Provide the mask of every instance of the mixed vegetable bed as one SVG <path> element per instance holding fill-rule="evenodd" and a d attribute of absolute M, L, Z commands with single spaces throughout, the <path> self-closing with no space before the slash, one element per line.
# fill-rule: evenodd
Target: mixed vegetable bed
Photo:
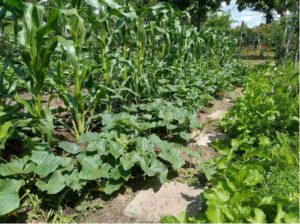
<path fill-rule="evenodd" d="M 5 220 L 15 214 L 30 210 L 36 201 L 45 204 L 45 209 L 57 209 L 87 199 L 93 194 L 111 194 L 124 187 L 129 180 L 138 176 L 158 177 L 162 182 L 167 179 L 169 171 L 179 169 L 185 162 L 180 155 L 184 152 L 192 157 L 199 155 L 186 147 L 191 129 L 202 127 L 197 118 L 197 110 L 202 107 L 215 96 L 232 87 L 243 73 L 242 67 L 234 58 L 237 41 L 219 31 L 209 28 L 199 31 L 189 23 L 189 15 L 183 12 L 174 11 L 168 4 L 160 3 L 151 7 L 135 7 L 126 1 L 122 4 L 111 0 L 95 1 L 58 1 L 28 2 L 7 0 L 0 2 L 1 14 L 0 109 L 0 216 Z"/>
<path fill-rule="evenodd" d="M 201 222 L 224 223 L 232 222 L 271 223 L 299 223 L 299 93 L 298 72 L 291 66 L 284 68 L 270 68 L 268 66 L 252 70 L 244 81 L 244 92 L 235 105 L 221 122 L 225 132 L 231 139 L 227 141 L 218 141 L 214 143 L 214 147 L 220 153 L 220 157 L 211 160 L 201 167 L 212 187 L 206 189 L 203 194 L 205 201 L 205 209 L 199 213 L 199 217 L 189 217 L 185 214 L 178 218 L 174 217 L 165 217 L 162 222 Z"/>

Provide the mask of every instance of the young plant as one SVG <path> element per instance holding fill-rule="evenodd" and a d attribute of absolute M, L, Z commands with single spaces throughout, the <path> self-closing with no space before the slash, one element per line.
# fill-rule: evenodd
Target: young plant
<path fill-rule="evenodd" d="M 43 6 L 30 3 L 23 3 L 23 17 L 18 20 L 16 24 L 16 34 L 19 44 L 23 46 L 22 53 L 22 57 L 27 69 L 26 75 L 28 75 L 30 86 L 29 90 L 33 97 L 32 102 L 28 102 L 18 95 L 15 96 L 16 101 L 20 103 L 27 109 L 30 114 L 38 119 L 42 118 L 45 115 L 43 114 L 42 97 L 45 86 L 45 81 L 49 73 L 49 66 L 51 57 L 57 45 L 57 39 L 52 34 L 55 30 L 59 16 L 59 11 L 56 9 L 52 9 L 49 14 L 49 18 L 45 24 L 44 19 L 44 13 L 45 11 Z"/>

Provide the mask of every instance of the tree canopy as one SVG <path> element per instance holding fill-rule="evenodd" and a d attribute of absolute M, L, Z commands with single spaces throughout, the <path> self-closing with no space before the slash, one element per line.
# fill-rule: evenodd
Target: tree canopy
<path fill-rule="evenodd" d="M 253 10 L 263 12 L 266 16 L 266 23 L 271 23 L 273 19 L 273 11 L 277 12 L 280 16 L 285 16 L 287 11 L 287 10 L 292 11 L 296 8 L 297 8 L 298 1 L 294 0 L 237 0 L 238 8 L 241 11 L 245 9 L 245 8 L 249 8 Z"/>
<path fill-rule="evenodd" d="M 169 0 L 167 1 L 174 5 L 178 8 L 181 9 L 188 9 L 192 17 L 192 21 L 199 27 L 201 23 L 202 23 L 206 20 L 208 12 L 214 12 L 220 9 L 222 2 L 226 2 L 228 5 L 230 2 L 230 0 L 223 1 L 221 0 L 173 0 Z"/>

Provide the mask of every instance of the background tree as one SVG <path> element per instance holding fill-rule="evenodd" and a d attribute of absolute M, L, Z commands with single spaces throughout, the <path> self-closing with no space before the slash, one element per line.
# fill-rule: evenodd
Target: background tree
<path fill-rule="evenodd" d="M 237 0 L 238 8 L 241 11 L 247 8 L 264 13 L 266 17 L 266 23 L 268 24 L 272 22 L 274 17 L 273 12 L 274 11 L 278 13 L 281 17 L 285 16 L 287 11 L 295 11 L 295 7 L 296 9 L 299 1 L 293 0 Z"/>
<path fill-rule="evenodd" d="M 241 11 L 247 8 L 264 13 L 266 17 L 266 23 L 268 24 L 272 22 L 273 20 L 273 15 L 272 11 L 275 7 L 275 1 L 273 0 L 237 0 L 238 7 L 239 11 Z"/>
<path fill-rule="evenodd" d="M 166 0 L 172 4 L 177 8 L 183 10 L 188 10 L 190 13 L 192 18 L 192 22 L 200 28 L 200 25 L 204 23 L 205 22 L 207 18 L 208 12 L 213 13 L 219 10 L 221 7 L 222 2 L 226 2 L 228 5 L 230 2 L 230 0 L 223 1 L 221 0 Z"/>
<path fill-rule="evenodd" d="M 160 2 L 167 2 L 171 4 L 174 8 L 182 11 L 185 10 L 189 12 L 191 17 L 192 23 L 198 27 L 200 30 L 200 25 L 202 25 L 207 19 L 208 13 L 212 14 L 219 10 L 221 7 L 222 2 L 226 2 L 228 5 L 230 2 L 230 0 L 198 0 L 143 0 L 137 1 L 139 0 L 134 0 L 129 2 L 132 3 L 136 6 L 141 7 L 143 7 L 147 5 L 154 5 Z M 128 0 L 124 0 L 122 1 L 126 1 Z"/>

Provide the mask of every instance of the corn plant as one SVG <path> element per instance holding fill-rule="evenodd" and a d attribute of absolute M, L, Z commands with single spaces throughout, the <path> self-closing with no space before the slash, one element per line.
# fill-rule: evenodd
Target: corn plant
<path fill-rule="evenodd" d="M 25 106 L 29 113 L 38 118 L 43 117 L 42 94 L 46 77 L 48 74 L 50 59 L 57 45 L 57 39 L 52 37 L 51 38 L 51 33 L 55 31 L 55 27 L 58 19 L 59 14 L 58 10 L 54 9 L 50 12 L 48 21 L 45 25 L 43 19 L 44 9 L 42 6 L 29 3 L 24 3 L 24 13 L 22 18 L 17 21 L 16 33 L 19 44 L 23 46 L 22 53 L 23 60 L 27 67 L 30 85 L 30 90 L 33 94 L 33 102 L 30 104 L 16 94 L 16 100 Z"/>

